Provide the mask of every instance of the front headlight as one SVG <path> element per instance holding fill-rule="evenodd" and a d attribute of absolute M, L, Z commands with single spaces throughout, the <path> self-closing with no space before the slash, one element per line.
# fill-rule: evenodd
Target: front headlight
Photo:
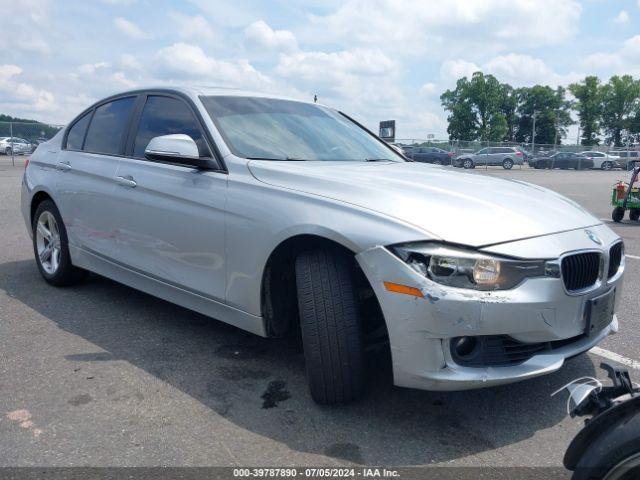
<path fill-rule="evenodd" d="M 560 277 L 560 269 L 557 262 L 542 260 L 523 261 L 494 256 L 471 250 L 451 247 L 435 243 L 415 243 L 394 246 L 390 247 L 391 251 L 404 261 L 414 270 L 424 276 L 438 283 L 454 287 L 482 290 L 502 290 L 514 288 L 526 278 L 547 276 L 556 278 Z"/>

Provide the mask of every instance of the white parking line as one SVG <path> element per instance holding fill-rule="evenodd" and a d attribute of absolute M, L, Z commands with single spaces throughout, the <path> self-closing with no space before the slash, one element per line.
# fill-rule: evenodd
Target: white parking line
<path fill-rule="evenodd" d="M 640 260 L 640 256 L 638 256 L 626 254 L 625 257 L 625 258 L 629 258 L 637 260 Z"/>
<path fill-rule="evenodd" d="M 640 371 L 640 361 L 635 360 L 625 357 L 614 352 L 609 351 L 598 347 L 594 347 L 590 349 L 591 353 L 623 365 L 627 367 L 635 369 Z"/>

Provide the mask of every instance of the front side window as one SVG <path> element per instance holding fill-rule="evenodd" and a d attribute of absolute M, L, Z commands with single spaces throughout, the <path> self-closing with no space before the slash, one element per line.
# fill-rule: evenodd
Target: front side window
<path fill-rule="evenodd" d="M 146 147 L 151 139 L 157 136 L 173 134 L 187 134 L 196 142 L 201 157 L 211 156 L 209 150 L 194 116 L 186 104 L 175 98 L 159 96 L 148 96 L 140 120 L 135 140 L 133 156 L 139 158 L 143 158 Z"/>
<path fill-rule="evenodd" d="M 86 130 L 90 120 L 92 112 L 88 112 L 76 122 L 71 128 L 67 136 L 66 148 L 73 150 L 81 150 L 82 148 Z"/>
<path fill-rule="evenodd" d="M 482 149 L 476 153 L 479 155 L 487 154 L 489 153 L 489 149 L 485 148 L 486 149 Z"/>
<path fill-rule="evenodd" d="M 121 145 L 128 126 L 129 118 L 135 101 L 135 97 L 127 97 L 110 102 L 100 106 L 95 111 L 88 130 L 84 146 L 84 150 L 89 152 L 116 155 L 120 153 Z"/>
<path fill-rule="evenodd" d="M 222 96 L 200 97 L 206 109 L 229 147 L 235 155 L 250 159 L 277 160 L 365 161 L 370 160 L 384 160 L 403 162 L 403 157 L 371 134 L 341 114 L 325 107 L 293 101 L 254 97 Z"/>

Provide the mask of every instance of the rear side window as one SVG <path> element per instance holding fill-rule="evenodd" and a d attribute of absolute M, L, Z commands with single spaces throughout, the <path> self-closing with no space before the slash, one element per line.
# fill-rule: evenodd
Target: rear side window
<path fill-rule="evenodd" d="M 194 140 L 198 147 L 199 155 L 204 158 L 211 155 L 194 116 L 188 106 L 180 100 L 171 97 L 155 96 L 148 96 L 140 120 L 135 140 L 133 156 L 139 158 L 143 158 L 146 147 L 151 139 L 157 136 L 173 134 L 186 134 Z"/>
<path fill-rule="evenodd" d="M 96 109 L 88 130 L 84 146 L 84 150 L 89 152 L 107 154 L 119 154 L 123 138 L 126 132 L 130 115 L 135 101 L 135 97 L 127 97 L 110 102 L 100 106 Z"/>
<path fill-rule="evenodd" d="M 91 118 L 91 111 L 79 119 L 70 129 L 67 137 L 66 148 L 74 150 L 81 150 L 82 148 L 86 130 L 88 125 Z"/>

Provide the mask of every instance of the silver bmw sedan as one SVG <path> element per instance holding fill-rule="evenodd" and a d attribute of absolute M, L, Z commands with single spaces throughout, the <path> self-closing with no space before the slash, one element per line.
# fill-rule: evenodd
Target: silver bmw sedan
<path fill-rule="evenodd" d="M 344 113 L 323 106 L 266 95 L 222 89 L 149 88 L 111 96 L 89 107 L 31 157 L 22 182 L 22 211 L 33 242 L 36 263 L 45 281 L 56 286 L 72 285 L 91 271 L 267 338 L 301 332 L 311 395 L 317 402 L 327 404 L 350 401 L 363 394 L 365 383 L 365 347 L 389 345 L 395 385 L 434 390 L 470 389 L 518 381 L 559 370 L 565 359 L 587 350 L 618 329 L 615 309 L 624 269 L 623 241 L 599 220 L 564 196 L 531 184 L 476 175 L 410 161 Z"/>

